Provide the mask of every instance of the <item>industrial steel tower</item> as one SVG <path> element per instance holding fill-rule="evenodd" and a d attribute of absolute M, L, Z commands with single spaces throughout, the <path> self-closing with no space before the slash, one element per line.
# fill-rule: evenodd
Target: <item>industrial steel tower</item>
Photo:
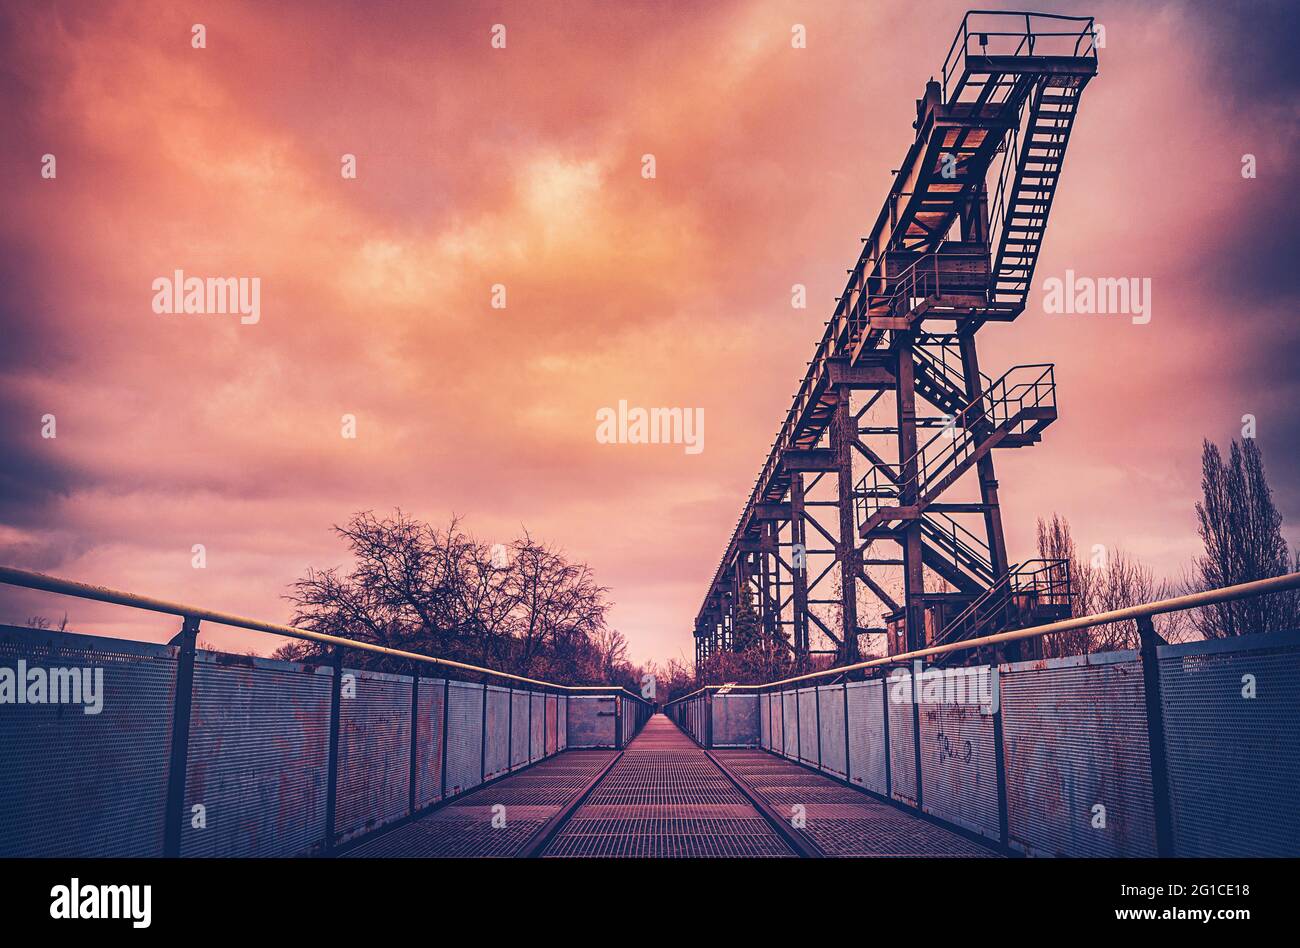
<path fill-rule="evenodd" d="M 1067 560 L 1009 562 L 1002 526 L 993 450 L 1036 444 L 1057 415 L 1052 364 L 1016 365 L 994 379 L 980 370 L 975 333 L 988 321 L 1012 321 L 1023 311 L 1083 88 L 1097 70 L 1093 20 L 1042 13 L 967 13 L 936 81 L 930 80 L 917 104 L 915 135 L 744 509 L 695 621 L 697 666 L 736 643 L 731 635 L 741 609 L 754 614 L 768 634 L 785 642 L 798 668 L 806 668 L 810 654 L 832 653 L 843 663 L 859 658 L 859 635 L 885 633 L 890 654 L 1069 614 L 1071 594 Z M 859 611 L 875 597 L 882 622 L 860 626 Z"/>

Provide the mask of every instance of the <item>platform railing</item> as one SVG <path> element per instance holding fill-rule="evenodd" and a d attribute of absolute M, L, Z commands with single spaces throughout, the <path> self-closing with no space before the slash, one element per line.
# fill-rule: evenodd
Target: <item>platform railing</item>
<path fill-rule="evenodd" d="M 999 11 L 973 10 L 965 15 L 942 66 L 944 101 L 948 103 L 960 100 L 961 93 L 968 83 L 967 59 L 970 55 L 1012 57 L 1055 56 L 1096 59 L 1097 55 L 1094 18 L 1021 11 Z"/>
<path fill-rule="evenodd" d="M 868 522 L 883 510 L 900 507 L 905 486 L 913 486 L 918 503 L 925 502 L 936 482 L 966 462 L 995 430 L 1006 428 L 1005 434 L 1023 434 L 1040 419 L 1025 418 L 1027 409 L 1055 409 L 1054 365 L 1044 363 L 1013 366 L 918 448 L 911 457 L 896 467 L 901 472 L 914 466 L 915 473 L 910 479 L 896 481 L 878 466 L 871 467 L 857 483 L 855 504 L 860 524 Z"/>
<path fill-rule="evenodd" d="M 794 684 L 907 663 L 915 659 L 924 659 L 948 653 L 998 645 L 1136 619 L 1140 627 L 1156 616 L 1296 589 L 1300 589 L 1300 572 L 1296 572 L 1207 591 L 1188 594 L 1154 602 L 1054 622 L 920 649 L 792 677 L 765 684 L 737 684 L 731 686 L 732 690 L 767 690 Z"/>
<path fill-rule="evenodd" d="M 196 658 L 206 666 L 246 668 L 246 689 L 255 678 L 273 688 L 286 682 L 273 673 L 292 667 L 330 671 L 328 715 L 311 726 L 328 729 L 323 826 L 317 831 L 314 852 L 328 853 L 358 837 L 335 825 L 340 789 L 340 725 L 345 656 L 353 651 L 396 659 L 411 671 L 409 698 L 384 712 L 404 716 L 411 747 L 402 749 L 409 802 L 401 818 L 409 818 L 496 778 L 551 756 L 570 746 L 624 747 L 649 717 L 655 707 L 639 695 L 616 685 L 566 685 L 435 656 L 66 579 L 0 565 L 0 584 L 30 589 L 174 616 L 181 620 L 180 633 L 165 646 L 121 640 L 142 662 L 163 659 L 169 668 L 167 698 L 140 699 L 141 713 L 132 717 L 135 726 L 145 725 L 151 713 L 171 715 L 166 759 L 147 769 L 166 781 L 160 852 L 143 854 L 181 855 L 190 757 L 191 724 L 221 726 L 195 717 Z M 294 663 L 202 652 L 196 645 L 201 621 L 328 646 L 326 655 Z M 26 660 L 25 641 L 37 650 L 84 652 L 90 661 L 113 650 L 112 641 L 94 636 L 5 626 L 4 653 Z M 475 735 L 454 733 L 450 710 L 451 692 L 472 689 L 475 710 L 461 724 L 477 718 Z M 430 753 L 442 755 L 441 762 L 429 761 L 443 785 L 432 791 L 433 804 L 421 805 L 417 795 L 417 758 Z M 473 745 L 461 748 L 477 766 L 467 787 L 448 782 L 448 744 Z M 504 748 L 491 744 L 489 734 L 489 691 L 505 692 Z M 16 783 L 0 794 L 0 855 L 14 855 L 14 841 L 5 837 L 5 797 L 11 804 L 27 785 Z M 0 740 L 31 741 L 18 718 L 9 718 L 0 732 Z M 428 734 L 426 701 L 437 708 L 439 734 Z M 269 740 L 250 719 L 248 730 L 238 732 L 238 739 Z M 440 698 L 429 693 L 430 672 L 442 673 Z M 516 699 L 525 693 L 526 723 L 515 722 Z M 358 678 L 394 679 L 391 675 L 358 668 Z M 489 774 L 489 750 L 498 761 L 504 752 L 504 768 Z M 585 726 L 577 744 L 569 738 L 579 715 Z M 377 813 L 363 833 L 389 823 Z M 483 685 L 452 680 L 482 677 Z M 241 707 L 233 714 L 252 714 L 250 707 Z M 304 855 L 298 850 L 274 855 Z M 514 759 L 522 743 L 522 760 Z M 258 817 L 244 815 L 255 826 Z M 284 700 L 303 700 L 301 694 Z"/>
<path fill-rule="evenodd" d="M 1280 630 L 1170 645 L 1155 632 L 1154 617 L 1300 589 L 1299 572 L 1110 611 L 972 638 L 758 684 L 710 685 L 670 702 L 667 710 L 705 746 L 711 746 L 713 721 L 727 722 L 729 742 L 781 755 L 1014 854 L 1081 856 L 1300 856 L 1300 826 L 1295 820 L 1291 794 L 1300 780 L 1300 630 Z M 1126 621 L 1137 622 L 1139 648 L 1057 658 L 939 667 L 937 658 Z"/>

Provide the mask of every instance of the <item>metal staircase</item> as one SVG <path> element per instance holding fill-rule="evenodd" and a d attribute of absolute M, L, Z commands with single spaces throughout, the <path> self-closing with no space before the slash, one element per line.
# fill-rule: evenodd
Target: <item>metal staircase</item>
<path fill-rule="evenodd" d="M 1022 148 L 1019 128 L 1011 137 L 994 201 L 994 216 L 991 229 L 997 243 L 992 285 L 992 298 L 994 302 L 1022 307 L 1028 294 L 1056 191 L 1069 138 L 1077 111 L 1082 83 L 1068 84 L 1069 77 L 1061 78 L 1048 76 L 1039 80 L 1027 105 L 1028 117 L 1024 125 Z M 1006 171 L 1014 166 L 1014 180 L 1008 187 Z"/>
<path fill-rule="evenodd" d="M 939 573 L 951 584 L 964 592 L 986 588 L 996 580 L 987 543 L 976 534 L 962 526 L 953 518 L 941 512 L 926 512 L 920 519 L 924 556 L 927 549 L 934 551 L 937 557 L 925 556 L 925 563 Z M 936 565 L 935 559 L 942 557 L 942 565 Z"/>
<path fill-rule="evenodd" d="M 1071 611 L 1072 597 L 1070 562 L 1065 559 L 1033 559 L 1014 566 L 942 628 L 932 644 L 937 644 L 1068 617 Z"/>
<path fill-rule="evenodd" d="M 948 346 L 943 342 L 933 346 L 922 336 L 913 347 L 915 393 L 923 397 L 946 414 L 956 416 L 969 404 L 970 399 L 966 392 L 965 379 L 958 368 L 947 361 Z M 993 384 L 988 376 L 980 373 L 980 389 L 984 390 Z"/>
<path fill-rule="evenodd" d="M 915 466 L 915 473 L 894 483 L 877 465 L 856 485 L 863 517 L 858 531 L 865 540 L 875 537 L 878 528 L 893 521 L 918 518 L 936 498 L 993 447 L 1020 447 L 1040 441 L 1042 431 L 1056 419 L 1054 368 L 1051 364 L 1015 365 L 952 419 L 952 424 L 940 430 L 899 467 L 904 471 Z M 915 503 L 905 506 L 902 498 L 914 495 Z"/>

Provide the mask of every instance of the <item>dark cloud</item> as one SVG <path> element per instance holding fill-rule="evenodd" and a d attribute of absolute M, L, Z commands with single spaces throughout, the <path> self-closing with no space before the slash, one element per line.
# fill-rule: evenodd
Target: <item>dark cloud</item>
<path fill-rule="evenodd" d="M 1293 106 L 1300 88 L 1300 61 L 1295 46 L 1300 32 L 1300 6 L 1292 0 L 1196 0 L 1189 6 L 1200 23 L 1197 32 L 1215 58 L 1203 67 L 1234 107 L 1249 108 L 1271 104 Z"/>

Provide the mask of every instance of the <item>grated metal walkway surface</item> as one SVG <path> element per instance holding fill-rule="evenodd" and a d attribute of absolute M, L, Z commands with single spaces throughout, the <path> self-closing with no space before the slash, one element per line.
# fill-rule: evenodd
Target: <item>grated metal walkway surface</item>
<path fill-rule="evenodd" d="M 831 778 L 761 750 L 726 750 L 704 751 L 663 714 L 653 716 L 621 755 L 611 750 L 571 750 L 469 793 L 423 816 L 365 840 L 345 854 L 351 857 L 509 857 L 532 852 L 553 832 L 541 855 L 548 857 L 688 858 L 693 857 L 786 857 L 799 855 L 749 797 L 760 801 L 772 819 L 811 844 L 811 856 L 991 856 L 997 853 L 974 841 L 876 799 Z M 552 819 L 573 806 L 589 786 L 586 796 L 557 830 Z M 493 826 L 494 816 L 505 816 L 505 826 Z M 801 828 L 792 822 L 797 813 L 807 821 Z M 616 761 L 596 783 L 591 783 L 612 761 Z"/>
<path fill-rule="evenodd" d="M 572 802 L 616 755 L 614 750 L 570 750 L 469 793 L 410 822 L 366 840 L 345 854 L 351 857 L 509 857 L 516 856 L 551 818 Z M 504 816 L 504 826 L 492 824 L 496 815 Z"/>
<path fill-rule="evenodd" d="M 542 853 L 549 857 L 778 857 L 795 855 L 792 849 L 706 754 L 661 713 L 653 716 Z"/>
<path fill-rule="evenodd" d="M 745 784 L 748 790 L 782 816 L 793 817 L 800 806 L 807 825 L 799 831 L 827 856 L 993 857 L 999 854 L 988 848 L 926 820 L 907 813 L 829 777 L 762 750 L 714 750 L 715 758 Z"/>

